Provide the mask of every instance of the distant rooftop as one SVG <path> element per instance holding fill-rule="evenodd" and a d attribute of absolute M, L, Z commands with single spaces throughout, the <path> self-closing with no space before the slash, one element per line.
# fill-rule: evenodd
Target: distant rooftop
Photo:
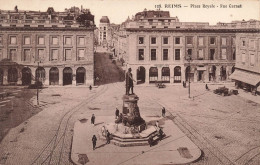
<path fill-rule="evenodd" d="M 81 8 L 77 7 L 72 7 L 61 12 L 57 11 L 52 7 L 50 7 L 45 11 L 35 11 L 23 10 L 19 10 L 17 6 L 15 6 L 14 10 L 0 10 L 0 25 L 3 27 L 35 27 L 39 26 L 44 27 L 51 27 L 55 26 L 59 27 L 72 26 L 78 27 L 81 25 L 86 26 L 87 23 L 90 26 L 95 26 L 94 23 L 94 16 L 91 14 L 89 9 L 83 9 L 82 5 Z"/>
<path fill-rule="evenodd" d="M 109 18 L 106 16 L 102 16 L 101 20 L 100 18 L 100 23 L 108 23 L 109 25 L 110 21 Z"/>

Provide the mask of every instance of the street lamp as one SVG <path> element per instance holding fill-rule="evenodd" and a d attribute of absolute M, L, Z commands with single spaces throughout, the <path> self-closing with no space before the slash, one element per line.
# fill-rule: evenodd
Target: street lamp
<path fill-rule="evenodd" d="M 191 54 L 188 54 L 187 59 L 187 60 L 189 63 L 188 62 L 189 66 L 188 64 L 189 68 L 188 77 L 189 86 L 188 90 L 189 96 L 189 98 L 191 98 L 190 95 L 190 79 L 191 67 L 190 62 L 192 61 Z"/>
<path fill-rule="evenodd" d="M 37 63 L 38 65 L 37 66 L 36 75 L 37 77 L 36 82 L 37 96 L 37 105 L 39 105 L 39 79 L 40 75 L 39 68 L 39 63 L 42 61 L 38 61 Z M 38 73 L 38 77 L 37 75 Z"/>

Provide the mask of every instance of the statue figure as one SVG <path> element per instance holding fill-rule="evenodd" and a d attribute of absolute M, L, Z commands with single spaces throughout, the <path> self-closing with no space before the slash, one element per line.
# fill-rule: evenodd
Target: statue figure
<path fill-rule="evenodd" d="M 132 94 L 134 94 L 133 89 L 133 81 L 135 81 L 132 76 L 131 70 L 132 72 L 131 68 L 129 68 L 127 73 L 126 74 L 126 95 L 129 95 L 130 89 L 131 89 Z"/>

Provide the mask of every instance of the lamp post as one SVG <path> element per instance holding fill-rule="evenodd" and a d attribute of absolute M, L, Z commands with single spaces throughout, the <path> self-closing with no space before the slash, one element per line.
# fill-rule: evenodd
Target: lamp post
<path fill-rule="evenodd" d="M 37 76 L 37 79 L 36 79 L 36 89 L 37 89 L 37 105 L 39 105 L 39 84 L 41 84 L 39 83 L 39 78 L 40 78 L 39 64 L 41 63 L 41 61 L 39 61 L 37 62 L 38 65 L 37 65 L 36 76 Z M 37 75 L 38 74 L 38 75 Z"/>
<path fill-rule="evenodd" d="M 38 77 L 36 74 L 37 78 L 36 86 L 37 90 L 37 105 L 39 105 L 39 86 L 38 88 L 39 82 L 39 63 L 41 62 L 37 62 L 38 64 L 37 69 L 38 73 Z"/>
<path fill-rule="evenodd" d="M 189 63 L 188 62 L 189 66 L 188 78 L 189 86 L 188 90 L 189 96 L 189 98 L 191 98 L 190 95 L 190 79 L 191 67 L 190 62 L 192 61 L 191 56 L 192 55 L 189 55 L 188 54 L 187 59 Z"/>

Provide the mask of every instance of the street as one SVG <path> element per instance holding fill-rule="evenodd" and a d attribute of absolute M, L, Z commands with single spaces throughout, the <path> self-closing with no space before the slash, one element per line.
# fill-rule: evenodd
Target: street
<path fill-rule="evenodd" d="M 205 84 L 201 83 L 191 83 L 191 99 L 188 98 L 188 88 L 183 88 L 182 84 L 174 85 L 166 85 L 166 88 L 159 89 L 153 85 L 143 86 L 135 85 L 135 92 L 140 98 L 138 103 L 140 110 L 141 116 L 161 116 L 161 110 L 163 106 L 166 108 L 166 116 L 170 119 L 202 150 L 203 154 L 201 158 L 191 164 L 239 164 L 256 165 L 260 163 L 260 154 L 259 150 L 260 146 L 260 131 L 259 127 L 260 121 L 260 104 L 256 102 L 249 100 L 241 96 L 250 95 L 249 93 L 242 95 L 244 91 L 240 90 L 239 95 L 223 96 L 214 94 L 213 90 L 220 86 L 225 86 L 229 88 L 234 88 L 234 83 L 216 84 L 208 84 L 210 91 L 205 90 Z M 97 57 L 102 58 L 101 63 L 97 64 L 96 72 L 99 77 L 98 87 L 90 90 L 86 87 L 51 87 L 43 89 L 40 94 L 40 105 L 46 104 L 48 106 L 43 106 L 41 111 L 22 123 L 16 127 L 12 128 L 2 141 L 0 145 L 0 164 L 20 164 L 24 165 L 31 164 L 73 164 L 70 160 L 70 153 L 73 130 L 74 123 L 82 118 L 82 116 L 88 116 L 87 121 L 94 113 L 98 122 L 106 122 L 106 119 L 113 117 L 116 108 L 122 109 L 122 97 L 125 92 L 125 85 L 122 81 L 122 74 L 106 55 L 101 53 Z M 122 158 L 122 162 L 127 162 L 131 164 L 129 157 L 138 157 L 141 150 L 147 150 L 146 146 L 141 149 L 138 147 L 131 148 L 129 153 L 127 148 L 115 146 L 111 144 L 99 148 L 94 152 L 90 151 L 96 162 L 102 158 L 113 162 L 114 157 L 108 157 L 113 153 L 119 153 Z M 103 144 L 99 140 L 97 146 Z M 138 162 L 145 165 L 145 159 L 143 162 Z M 157 147 L 161 147 L 159 142 Z"/>

